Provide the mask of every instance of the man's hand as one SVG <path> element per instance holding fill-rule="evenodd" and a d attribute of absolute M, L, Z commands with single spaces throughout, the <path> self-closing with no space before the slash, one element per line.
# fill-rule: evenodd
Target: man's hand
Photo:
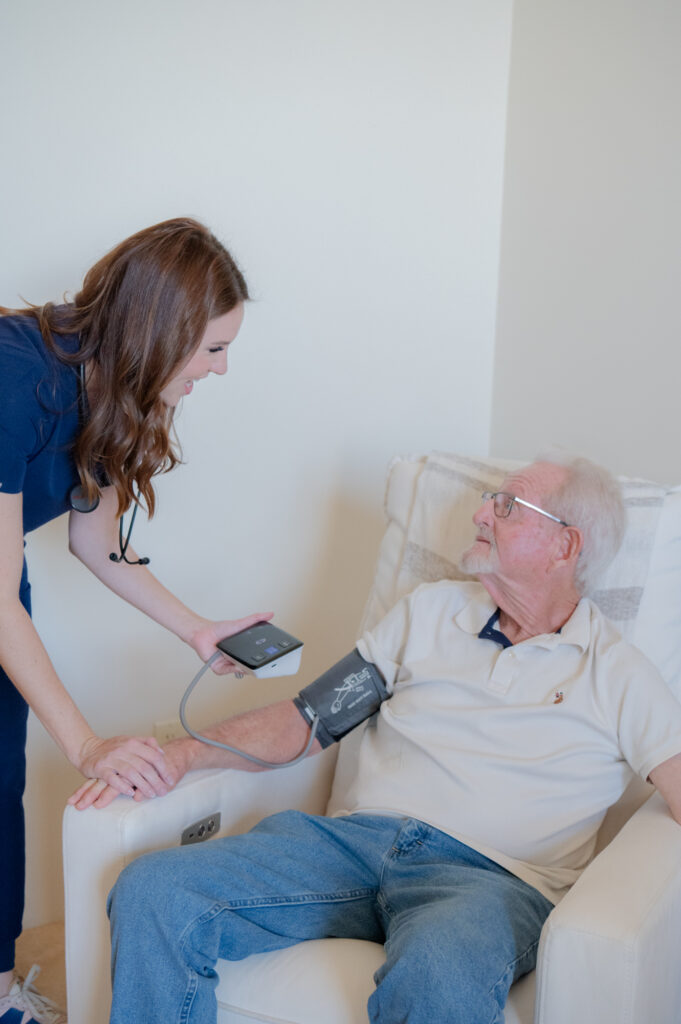
<path fill-rule="evenodd" d="M 672 816 L 677 823 L 681 824 L 681 754 L 675 754 L 654 768 L 649 775 L 649 780 L 656 787 L 668 804 Z"/>
<path fill-rule="evenodd" d="M 76 790 L 68 800 L 68 804 L 75 806 L 77 810 L 83 810 L 92 806 L 98 809 L 106 808 L 117 796 L 121 795 L 121 791 L 101 778 L 89 779 Z M 164 761 L 164 775 L 166 782 L 164 794 L 171 790 L 184 775 L 190 766 L 189 750 L 192 740 L 181 738 L 169 742 L 163 749 Z M 152 792 L 146 794 L 139 787 L 134 791 L 133 799 L 140 801 L 160 794 Z"/>

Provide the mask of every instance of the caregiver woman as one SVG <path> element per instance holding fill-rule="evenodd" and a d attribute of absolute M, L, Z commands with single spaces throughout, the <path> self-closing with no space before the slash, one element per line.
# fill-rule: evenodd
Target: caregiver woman
<path fill-rule="evenodd" d="M 186 642 L 206 661 L 215 651 L 216 641 L 268 616 L 255 614 L 239 621 L 208 621 L 187 608 L 153 576 L 130 547 L 120 559 L 118 518 L 139 499 L 154 514 L 153 476 L 171 469 L 179 459 L 170 436 L 174 411 L 183 396 L 189 395 L 198 379 L 227 371 L 227 351 L 241 325 L 248 286 L 230 255 L 204 225 L 179 218 L 148 228 L 128 238 L 91 268 L 72 304 L 35 307 L 13 313 L 0 307 L 0 527 L 0 865 L 0 1000 L 11 987 L 15 939 L 21 931 L 24 882 L 23 794 L 28 704 L 71 762 L 87 777 L 103 779 L 124 794 L 163 795 L 175 781 L 153 737 L 102 738 L 94 733 L 57 676 L 30 618 L 30 589 L 23 552 L 23 535 L 69 510 L 69 549 L 110 589 Z M 230 671 L 226 658 L 216 671 Z"/>

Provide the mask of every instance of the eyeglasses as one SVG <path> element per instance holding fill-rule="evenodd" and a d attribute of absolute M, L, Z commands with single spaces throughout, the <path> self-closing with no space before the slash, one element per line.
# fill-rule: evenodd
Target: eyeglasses
<path fill-rule="evenodd" d="M 507 518 L 511 513 L 514 503 L 521 505 L 538 513 L 563 526 L 568 526 L 568 523 L 556 516 L 516 496 L 503 492 L 482 492 L 482 502 L 493 500 L 494 513 L 497 518 Z"/>

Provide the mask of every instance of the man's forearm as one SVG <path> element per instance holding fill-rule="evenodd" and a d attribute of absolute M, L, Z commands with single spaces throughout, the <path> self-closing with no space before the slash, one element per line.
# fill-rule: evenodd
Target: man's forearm
<path fill-rule="evenodd" d="M 298 756 L 303 750 L 309 739 L 310 729 L 291 700 L 285 700 L 265 707 L 245 712 L 203 730 L 203 734 L 209 738 L 229 745 L 264 760 L 276 763 L 284 763 Z M 230 768 L 249 771 L 263 771 L 263 767 L 226 750 L 187 737 L 170 741 L 164 749 L 173 760 L 179 761 L 185 771 L 207 768 Z M 315 739 L 309 754 L 318 753 L 322 748 Z"/>
<path fill-rule="evenodd" d="M 267 761 L 282 764 L 297 757 L 305 749 L 311 730 L 290 699 L 275 704 L 243 713 L 204 730 L 206 737 L 222 742 Z M 174 778 L 174 786 L 188 771 L 209 768 L 229 768 L 248 771 L 261 771 L 265 768 L 231 752 L 188 737 L 170 741 L 164 748 L 167 772 Z M 81 811 L 91 807 L 104 809 L 118 796 L 117 791 L 100 779 L 89 779 L 67 801 Z M 315 739 L 309 753 L 314 754 L 322 750 L 320 743 Z M 145 799 L 139 792 L 134 795 L 136 800 Z"/>

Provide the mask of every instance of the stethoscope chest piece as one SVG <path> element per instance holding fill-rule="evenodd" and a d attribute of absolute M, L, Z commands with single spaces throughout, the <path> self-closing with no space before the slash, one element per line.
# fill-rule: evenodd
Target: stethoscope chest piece
<path fill-rule="evenodd" d="M 71 508 L 75 511 L 83 513 L 88 513 L 93 511 L 98 507 L 100 499 L 98 495 L 92 500 L 88 498 L 81 484 L 78 484 L 71 489 L 69 497 Z"/>

